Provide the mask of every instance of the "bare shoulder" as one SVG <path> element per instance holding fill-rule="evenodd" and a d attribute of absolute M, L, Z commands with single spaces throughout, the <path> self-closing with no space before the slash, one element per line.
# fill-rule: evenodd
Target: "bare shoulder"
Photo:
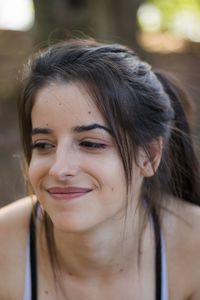
<path fill-rule="evenodd" d="M 27 233 L 29 224 L 30 216 L 33 206 L 35 199 L 34 197 L 28 197 L 21 199 L 14 202 L 13 203 L 1 208 L 0 211 L 0 244 L 1 242 L 0 252 L 5 251 L 5 254 L 9 253 L 10 247 L 10 246 L 14 246 L 15 244 L 23 239 L 25 234 Z"/>
<path fill-rule="evenodd" d="M 32 209 L 33 205 L 35 201 L 36 200 L 34 196 L 29 196 L 31 197 L 26 197 L 18 200 L 10 204 L 5 206 L 0 209 L 0 220 L 1 224 L 8 223 L 5 225 L 8 225 L 10 220 L 15 221 L 21 221 L 23 223 L 27 216 L 28 215 L 29 216 Z"/>
<path fill-rule="evenodd" d="M 4 236 L 8 236 L 13 238 L 7 239 L 7 243 L 11 243 L 15 240 L 19 238 L 21 235 L 27 231 L 27 229 L 31 213 L 35 199 L 34 197 L 28 197 L 21 199 L 14 202 L 0 209 L 0 241 Z"/>
<path fill-rule="evenodd" d="M 12 290 L 21 297 L 25 265 L 26 242 L 28 233 L 29 222 L 32 209 L 35 199 L 31 197 L 26 197 L 4 207 L 0 209 L 0 245 L 1 243 L 0 252 L 0 298 L 3 299 L 7 294 L 6 299 L 13 299 L 12 294 L 11 296 Z"/>
<path fill-rule="evenodd" d="M 176 200 L 169 205 L 169 212 L 166 213 L 164 224 L 164 233 L 166 237 L 169 271 L 169 278 L 171 289 L 171 299 L 187 299 L 194 300 L 199 299 L 200 291 L 200 207 L 181 200 Z M 176 294 L 180 290 L 181 295 Z"/>
<path fill-rule="evenodd" d="M 198 300 L 200 296 L 200 207 L 189 203 L 184 203 L 182 210 L 183 217 L 186 221 L 187 226 L 186 227 L 184 236 L 185 248 L 184 257 L 181 258 L 186 260 L 185 266 L 187 277 L 191 279 L 187 281 L 191 284 L 190 288 L 191 292 L 188 299 L 193 300 Z M 181 231 L 181 229 L 178 230 Z"/>
<path fill-rule="evenodd" d="M 179 233 L 180 237 L 181 238 L 185 239 L 186 238 L 186 234 L 190 234 L 191 235 L 187 236 L 187 241 L 193 243 L 199 243 L 200 241 L 200 206 L 195 205 L 182 200 L 176 200 L 171 206 L 170 204 L 169 213 L 171 215 L 168 220 L 168 230 L 170 227 L 169 223 L 171 223 L 171 226 L 176 226 L 172 229 L 176 231 L 175 232 Z"/>

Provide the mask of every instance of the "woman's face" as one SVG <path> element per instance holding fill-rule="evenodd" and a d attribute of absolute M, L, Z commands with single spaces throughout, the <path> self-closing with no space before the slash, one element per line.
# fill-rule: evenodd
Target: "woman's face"
<path fill-rule="evenodd" d="M 77 84 L 52 83 L 44 87 L 37 93 L 32 112 L 32 156 L 29 168 L 29 178 L 35 193 L 39 200 L 57 228 L 68 232 L 87 231 L 102 223 L 111 222 L 122 219 L 125 214 L 127 200 L 126 185 L 123 167 L 114 141 L 109 129 L 102 116 L 83 87 Z M 141 187 L 142 177 L 139 169 L 135 164 L 133 167 L 133 187 L 135 198 L 138 194 Z"/>

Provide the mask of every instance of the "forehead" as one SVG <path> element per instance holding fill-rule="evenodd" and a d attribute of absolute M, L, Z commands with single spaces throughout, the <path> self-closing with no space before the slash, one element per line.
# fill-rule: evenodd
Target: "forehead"
<path fill-rule="evenodd" d="M 80 123 L 97 122 L 105 123 L 101 114 L 97 108 L 89 94 L 86 90 L 81 84 L 71 83 L 50 83 L 38 91 L 36 95 L 31 115 L 32 119 L 32 123 L 48 123 L 54 121 L 61 122 L 62 119 L 66 123 L 72 123 L 76 124 Z"/>

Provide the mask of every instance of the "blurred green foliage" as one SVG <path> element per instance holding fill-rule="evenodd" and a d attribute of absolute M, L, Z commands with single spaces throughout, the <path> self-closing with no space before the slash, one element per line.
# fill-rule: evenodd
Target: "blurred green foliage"
<path fill-rule="evenodd" d="M 190 40 L 194 42 L 200 42 L 200 0 L 147 0 L 143 2 L 138 11 L 138 22 L 142 31 L 161 32 L 170 32 L 180 36 L 181 37 Z"/>
<path fill-rule="evenodd" d="M 160 11 L 161 15 L 161 30 L 164 31 L 169 29 L 174 18 L 177 13 L 178 12 L 183 11 L 187 11 L 192 13 L 198 17 L 200 21 L 200 0 L 147 0 L 146 3 L 155 5 Z"/>

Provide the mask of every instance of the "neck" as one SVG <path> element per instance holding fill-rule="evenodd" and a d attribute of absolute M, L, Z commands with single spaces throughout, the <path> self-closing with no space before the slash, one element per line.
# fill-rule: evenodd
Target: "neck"
<path fill-rule="evenodd" d="M 130 269 L 137 268 L 138 264 L 139 231 L 138 213 L 130 216 L 126 215 L 126 221 L 123 219 L 113 220 L 108 223 L 99 225 L 96 227 L 86 232 L 72 233 L 68 233 L 62 232 L 54 228 L 54 235 L 57 255 L 59 266 L 63 272 L 79 277 L 89 277 L 111 275 L 115 275 L 124 271 L 128 271 Z"/>

